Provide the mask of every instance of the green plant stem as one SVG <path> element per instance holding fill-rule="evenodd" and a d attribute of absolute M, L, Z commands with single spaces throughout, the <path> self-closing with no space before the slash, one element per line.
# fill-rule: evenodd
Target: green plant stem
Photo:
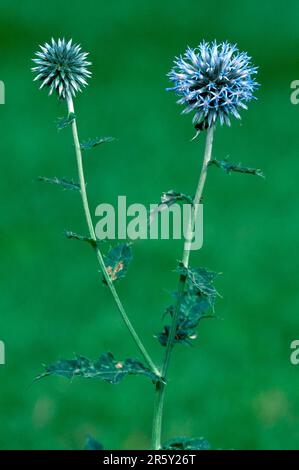
<path fill-rule="evenodd" d="M 114 299 L 123 320 L 138 348 L 150 368 L 155 375 L 160 376 L 160 372 L 152 360 L 135 330 L 124 308 L 113 283 L 106 269 L 102 253 L 99 247 L 95 244 L 95 250 L 101 271 Z M 72 131 L 75 149 L 80 188 L 81 195 L 84 212 L 89 232 L 90 238 L 96 242 L 97 242 L 96 236 L 91 216 L 86 189 L 81 149 L 77 128 L 76 119 L 73 119 L 71 126 L 72 126 Z M 67 101 L 68 111 L 69 114 L 74 114 L 74 106 L 72 98 L 70 96 Z"/>
<path fill-rule="evenodd" d="M 158 451 L 161 447 L 161 441 L 162 427 L 163 411 L 165 395 L 166 381 L 172 352 L 175 341 L 175 338 L 181 305 L 184 294 L 186 279 L 186 275 L 180 275 L 175 308 L 173 313 L 171 326 L 168 338 L 164 360 L 161 371 L 161 375 L 164 380 L 156 384 L 156 397 L 153 423 L 152 442 L 152 448 Z M 187 230 L 182 259 L 182 264 L 188 269 L 190 256 L 192 237 L 198 209 L 198 204 L 200 203 L 204 188 L 207 175 L 208 166 L 212 156 L 212 150 L 214 130 L 214 125 L 208 129 L 207 132 L 204 156 L 202 167 L 196 192 L 193 203 L 193 209 L 190 214 L 190 217 L 187 226 Z"/>

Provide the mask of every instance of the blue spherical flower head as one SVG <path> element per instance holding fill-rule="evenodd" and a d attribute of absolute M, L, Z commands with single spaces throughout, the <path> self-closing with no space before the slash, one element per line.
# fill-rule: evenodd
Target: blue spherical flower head
<path fill-rule="evenodd" d="M 91 72 L 86 67 L 92 64 L 86 60 L 88 53 L 82 52 L 80 46 L 72 43 L 72 40 L 68 41 L 59 38 L 56 42 L 53 38 L 49 44 L 45 43 L 36 54 L 36 58 L 32 59 L 37 66 L 31 69 L 38 74 L 34 79 L 42 82 L 40 88 L 47 87 L 50 95 L 55 91 L 61 99 L 66 99 L 69 97 L 75 96 L 78 91 L 81 91 L 81 87 L 87 86 L 87 79 L 91 76 Z"/>
<path fill-rule="evenodd" d="M 254 98 L 253 93 L 259 86 L 254 77 L 257 72 L 257 68 L 252 66 L 250 57 L 244 52 L 240 53 L 236 46 L 226 42 L 219 44 L 215 41 L 213 43 L 203 42 L 195 49 L 188 47 L 184 55 L 175 59 L 173 68 L 168 75 L 174 86 L 166 90 L 174 90 L 179 97 L 178 103 L 185 106 L 183 113 L 195 112 L 193 122 L 197 129 L 203 129 L 211 126 L 219 119 L 220 123 L 230 125 L 230 115 L 240 119 L 239 109 L 248 109 L 246 104 Z"/>

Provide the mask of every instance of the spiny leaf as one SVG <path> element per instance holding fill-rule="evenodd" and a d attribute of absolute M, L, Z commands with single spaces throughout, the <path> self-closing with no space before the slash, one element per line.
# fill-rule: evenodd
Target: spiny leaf
<path fill-rule="evenodd" d="M 99 137 L 93 139 L 89 139 L 80 143 L 80 146 L 82 150 L 89 150 L 97 146 L 105 143 L 109 143 L 115 140 L 115 138 L 111 137 L 97 138 Z"/>
<path fill-rule="evenodd" d="M 202 319 L 216 317 L 213 313 L 209 314 L 210 305 L 206 298 L 198 293 L 194 293 L 190 287 L 184 294 L 181 304 L 174 343 L 184 343 L 191 346 L 191 342 L 197 338 L 196 328 Z M 162 332 L 156 336 L 161 345 L 165 347 L 167 344 L 170 331 L 170 325 L 165 325 Z M 165 314 L 173 317 L 175 305 L 172 305 L 167 308 Z"/>
<path fill-rule="evenodd" d="M 150 224 L 151 224 L 158 213 L 170 207 L 174 204 L 178 202 L 184 202 L 192 205 L 193 203 L 193 199 L 192 197 L 182 193 L 177 192 L 173 190 L 169 190 L 169 191 L 162 193 L 161 200 L 161 201 L 157 207 L 150 212 L 149 223 Z"/>
<path fill-rule="evenodd" d="M 197 338 L 196 329 L 201 320 L 207 318 L 215 318 L 214 312 L 214 304 L 218 294 L 213 284 L 214 279 L 219 274 L 202 268 L 193 269 L 186 268 L 180 263 L 177 269 L 179 274 L 186 277 L 186 288 L 181 301 L 174 343 L 184 343 L 190 345 L 192 340 Z M 170 330 L 170 325 L 165 325 L 162 332 L 156 336 L 161 345 L 165 347 L 168 341 Z M 173 317 L 176 306 L 176 301 L 171 306 L 167 308 L 165 314 Z M 173 296 L 177 299 L 177 293 Z M 212 307 L 212 313 L 208 312 Z"/>
<path fill-rule="evenodd" d="M 110 353 L 103 353 L 97 361 L 92 361 L 82 356 L 76 356 L 75 359 L 69 360 L 60 360 L 52 364 L 45 366 L 45 372 L 35 379 L 38 380 L 47 376 L 52 375 L 65 377 L 71 379 L 77 376 L 85 378 L 95 378 L 114 384 L 118 384 L 126 375 L 143 375 L 149 378 L 154 382 L 156 382 L 157 378 L 150 370 L 137 360 L 133 359 L 127 359 L 123 362 L 115 360 L 114 356 Z"/>
<path fill-rule="evenodd" d="M 256 169 L 243 166 L 241 163 L 230 163 L 226 160 L 220 160 L 214 159 L 210 161 L 210 165 L 214 165 L 221 169 L 228 174 L 232 172 L 236 172 L 255 175 L 264 178 L 264 175 L 261 169 Z"/>
<path fill-rule="evenodd" d="M 132 249 L 130 243 L 121 243 L 110 250 L 104 258 L 106 270 L 112 281 L 116 281 L 126 276 L 129 264 L 132 259 Z"/>
<path fill-rule="evenodd" d="M 76 115 L 74 113 L 70 113 L 68 116 L 64 117 L 62 117 L 58 118 L 57 123 L 57 127 L 59 131 L 67 127 L 68 126 L 76 119 Z"/>
<path fill-rule="evenodd" d="M 192 205 L 193 203 L 193 199 L 192 197 L 182 193 L 177 192 L 173 190 L 169 190 L 169 191 L 163 193 L 161 199 L 161 204 L 165 204 L 169 207 L 173 204 L 177 202 L 181 202 L 182 201 Z"/>
<path fill-rule="evenodd" d="M 214 279 L 220 274 L 215 272 L 208 270 L 204 268 L 195 268 L 197 269 L 186 268 L 181 262 L 177 268 L 177 272 L 181 275 L 186 276 L 189 285 L 190 285 L 197 291 L 206 298 L 212 307 L 214 306 L 215 300 L 218 294 L 217 290 L 213 284 Z"/>
<path fill-rule="evenodd" d="M 179 437 L 170 440 L 163 445 L 162 450 L 210 450 L 210 446 L 207 440 L 201 437 L 202 438 L 193 438 Z"/>
<path fill-rule="evenodd" d="M 100 443 L 95 439 L 91 436 L 88 436 L 85 443 L 84 450 L 103 450 L 103 447 L 101 443 Z"/>
<path fill-rule="evenodd" d="M 80 186 L 79 184 L 72 181 L 69 181 L 63 178 L 59 178 L 55 177 L 52 178 L 39 176 L 38 179 L 38 181 L 44 182 L 52 184 L 61 186 L 64 189 L 80 191 Z"/>
<path fill-rule="evenodd" d="M 71 231 L 65 231 L 65 236 L 69 239 L 73 239 L 90 243 L 93 247 L 97 246 L 97 242 L 91 238 L 86 236 L 83 236 Z"/>

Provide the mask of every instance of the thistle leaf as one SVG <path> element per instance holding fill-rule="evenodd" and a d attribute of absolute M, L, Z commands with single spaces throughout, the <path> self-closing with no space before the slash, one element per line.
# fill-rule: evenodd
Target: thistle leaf
<path fill-rule="evenodd" d="M 158 213 L 169 208 L 170 207 L 174 204 L 180 202 L 184 202 L 192 205 L 193 203 L 193 199 L 192 197 L 182 193 L 177 192 L 173 190 L 169 190 L 169 191 L 163 193 L 161 197 L 161 200 L 158 206 L 150 212 L 149 223 L 150 224 L 152 223 Z"/>
<path fill-rule="evenodd" d="M 51 178 L 49 177 L 45 177 L 39 176 L 38 179 L 38 181 L 45 182 L 47 183 L 61 186 L 63 189 L 80 191 L 80 186 L 79 184 L 72 181 L 69 181 L 63 178 L 59 178 L 55 177 Z"/>
<path fill-rule="evenodd" d="M 174 343 L 184 343 L 188 345 L 197 337 L 196 330 L 201 320 L 207 318 L 215 318 L 214 310 L 214 306 L 217 295 L 219 295 L 214 286 L 213 282 L 218 273 L 213 272 L 202 268 L 193 269 L 185 267 L 180 263 L 177 269 L 179 274 L 186 277 L 186 288 L 181 301 L 180 309 Z M 165 347 L 168 341 L 170 330 L 170 325 L 165 325 L 162 332 L 156 336 L 161 345 Z M 165 314 L 173 317 L 176 306 L 176 301 L 171 306 L 167 308 Z M 177 293 L 173 295 L 177 299 Z M 208 312 L 212 309 L 212 313 Z"/>
<path fill-rule="evenodd" d="M 97 246 L 97 242 L 91 238 L 86 236 L 83 236 L 71 231 L 65 231 L 64 233 L 67 238 L 69 239 L 73 239 L 90 243 L 93 247 Z"/>
<path fill-rule="evenodd" d="M 208 318 L 215 318 L 214 313 L 208 313 L 210 306 L 209 301 L 199 294 L 193 294 L 190 288 L 185 294 L 181 303 L 175 338 L 173 343 L 183 343 L 189 345 L 197 338 L 196 328 L 197 328 L 201 320 Z M 170 329 L 170 325 L 165 325 L 162 332 L 156 336 L 158 340 L 163 347 L 167 345 Z M 167 308 L 165 314 L 173 317 L 175 306 L 173 305 Z"/>
<path fill-rule="evenodd" d="M 82 356 L 76 356 L 75 359 L 69 360 L 62 359 L 52 364 L 45 366 L 45 372 L 38 376 L 36 380 L 43 378 L 50 375 L 61 376 L 72 380 L 76 376 L 87 378 L 93 378 L 102 380 L 114 384 L 120 383 L 122 379 L 128 375 L 143 375 L 149 378 L 154 382 L 158 381 L 157 378 L 150 370 L 137 360 L 133 359 L 127 359 L 123 362 L 115 360 L 114 356 L 110 353 L 104 353 L 94 362 Z"/>
<path fill-rule="evenodd" d="M 60 131 L 67 127 L 76 119 L 76 115 L 74 113 L 70 113 L 68 116 L 64 117 L 59 117 L 57 120 L 57 127 L 59 131 Z"/>
<path fill-rule="evenodd" d="M 109 143 L 115 140 L 115 138 L 111 137 L 97 138 L 99 137 L 93 139 L 89 139 L 80 143 L 80 146 L 82 150 L 89 150 L 97 146 L 105 143 Z"/>
<path fill-rule="evenodd" d="M 162 450 L 184 450 L 182 451 L 189 450 L 210 450 L 210 446 L 207 440 L 202 437 L 200 438 L 195 438 L 177 437 L 179 438 L 175 438 L 168 441 L 163 445 Z"/>
<path fill-rule="evenodd" d="M 103 447 L 101 443 L 100 443 L 95 439 L 91 436 L 88 436 L 85 443 L 84 450 L 103 450 Z"/>
<path fill-rule="evenodd" d="M 165 204 L 169 207 L 173 204 L 177 202 L 187 202 L 187 203 L 192 205 L 193 203 L 193 198 L 183 193 L 180 193 L 173 190 L 169 190 L 169 191 L 163 193 L 161 199 L 161 204 Z"/>
<path fill-rule="evenodd" d="M 241 163 L 230 163 L 226 160 L 220 160 L 214 159 L 210 161 L 209 165 L 214 165 L 223 170 L 226 174 L 231 174 L 231 172 L 236 172 L 241 173 L 250 174 L 264 178 L 264 175 L 261 169 L 256 169 L 243 166 Z"/>
<path fill-rule="evenodd" d="M 115 281 L 125 277 L 128 269 L 129 264 L 132 259 L 132 249 L 130 243 L 122 243 L 112 248 L 104 258 L 106 270 L 112 281 Z"/>
<path fill-rule="evenodd" d="M 177 272 L 181 275 L 186 276 L 189 286 L 191 285 L 195 291 L 195 292 L 200 294 L 206 298 L 212 307 L 214 307 L 215 300 L 218 294 L 217 290 L 213 284 L 214 279 L 220 274 L 215 272 L 208 270 L 204 268 L 195 268 L 197 269 L 186 268 L 181 262 L 177 268 Z"/>

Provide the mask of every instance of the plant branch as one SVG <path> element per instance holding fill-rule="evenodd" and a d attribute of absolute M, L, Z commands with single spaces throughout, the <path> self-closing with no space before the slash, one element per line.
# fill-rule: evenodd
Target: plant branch
<path fill-rule="evenodd" d="M 193 206 L 187 226 L 187 231 L 182 258 L 182 262 L 185 267 L 188 268 L 189 264 L 192 236 L 195 224 L 198 208 L 203 192 L 207 175 L 208 166 L 212 156 L 212 150 L 214 130 L 214 125 L 207 130 L 205 150 L 203 162 L 198 184 L 193 203 Z M 170 330 L 166 347 L 166 351 L 162 368 L 161 375 L 166 382 L 171 357 L 171 354 L 173 349 L 182 300 L 184 295 L 186 280 L 186 275 L 180 275 L 176 302 Z M 161 448 L 161 440 L 162 426 L 163 410 L 165 394 L 165 382 L 161 382 L 156 384 L 156 399 L 154 415 L 152 439 L 152 445 L 153 449 L 157 450 Z"/>
<path fill-rule="evenodd" d="M 122 318 L 132 337 L 139 350 L 150 368 L 155 375 L 160 376 L 160 373 L 158 369 L 155 365 L 138 335 L 135 330 L 124 308 L 113 283 L 106 269 L 105 263 L 100 249 L 97 244 L 96 236 L 91 216 L 86 189 L 86 187 L 81 150 L 76 121 L 75 117 L 71 124 L 76 156 L 77 165 L 82 202 L 87 225 L 88 227 L 90 237 L 95 243 L 95 247 L 94 247 L 101 271 L 114 299 Z M 67 100 L 68 111 L 69 115 L 71 114 L 75 115 L 73 101 L 70 96 Z"/>

